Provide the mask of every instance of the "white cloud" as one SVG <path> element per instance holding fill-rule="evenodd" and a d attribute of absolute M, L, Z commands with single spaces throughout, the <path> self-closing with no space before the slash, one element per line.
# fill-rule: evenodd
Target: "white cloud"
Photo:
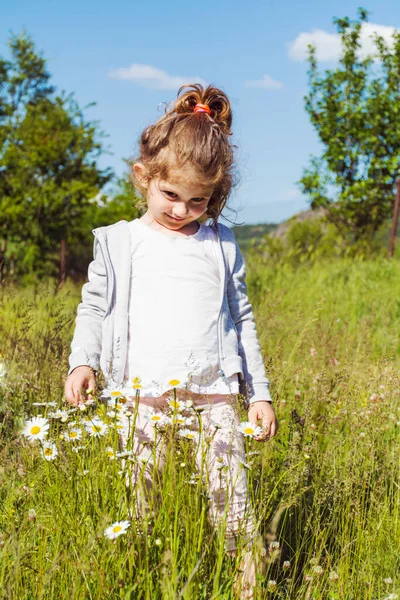
<path fill-rule="evenodd" d="M 171 89 L 175 90 L 181 86 L 190 83 L 199 83 L 206 87 L 207 83 L 200 77 L 184 77 L 175 75 L 171 75 L 165 71 L 149 65 L 134 63 L 127 67 L 113 69 L 108 73 L 109 78 L 119 80 L 133 81 L 143 87 L 151 89 Z"/>
<path fill-rule="evenodd" d="M 284 85 L 279 81 L 275 80 L 268 75 L 264 75 L 261 79 L 257 80 L 249 80 L 244 82 L 245 87 L 261 88 L 266 89 L 275 89 L 273 90 L 281 89 Z"/>
<path fill-rule="evenodd" d="M 310 32 L 303 32 L 299 34 L 295 40 L 289 43 L 288 54 L 292 60 L 301 61 L 306 59 L 308 55 L 308 44 L 315 45 L 317 49 L 317 58 L 321 61 L 332 61 L 336 60 L 340 57 L 341 49 L 341 39 L 339 34 L 333 34 L 321 29 L 315 29 Z M 376 47 L 371 36 L 376 33 L 384 38 L 385 42 L 391 47 L 393 45 L 392 34 L 398 30 L 394 27 L 370 23 L 363 23 L 361 33 L 361 55 L 376 54 Z"/>

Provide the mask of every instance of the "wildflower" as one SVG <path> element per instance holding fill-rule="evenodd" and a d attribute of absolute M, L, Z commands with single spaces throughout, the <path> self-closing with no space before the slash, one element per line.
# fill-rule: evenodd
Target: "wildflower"
<path fill-rule="evenodd" d="M 133 455 L 133 451 L 123 451 L 119 452 L 116 452 L 115 456 L 118 458 L 124 458 L 129 457 Z"/>
<path fill-rule="evenodd" d="M 304 581 L 308 582 L 312 580 L 312 576 L 308 574 L 305 574 L 304 577 Z"/>
<path fill-rule="evenodd" d="M 284 561 L 283 565 L 283 569 L 286 570 L 290 569 L 291 566 L 290 561 Z"/>
<path fill-rule="evenodd" d="M 30 508 L 28 512 L 28 520 L 32 522 L 35 522 L 36 520 L 37 514 L 34 508 Z"/>
<path fill-rule="evenodd" d="M 99 437 L 103 435 L 107 432 L 108 428 L 108 427 L 102 420 L 97 417 L 95 417 L 89 422 L 85 424 L 85 427 L 88 433 L 93 437 Z"/>
<path fill-rule="evenodd" d="M 110 412 L 116 412 L 120 413 L 126 410 L 126 404 L 122 401 L 121 397 L 117 397 L 119 398 L 112 398 L 108 399 L 107 403 L 111 410 Z"/>
<path fill-rule="evenodd" d="M 162 542 L 160 538 L 157 538 L 154 543 L 156 544 L 154 545 L 161 546 L 162 544 Z"/>
<path fill-rule="evenodd" d="M 23 435 L 27 437 L 31 441 L 38 439 L 43 440 L 47 436 L 49 428 L 49 421 L 45 418 L 39 417 L 35 417 L 26 421 L 25 426 L 21 433 Z"/>
<path fill-rule="evenodd" d="M 110 460 L 114 460 L 116 458 L 116 454 L 113 448 L 111 447 L 107 447 L 106 452 L 107 455 Z"/>
<path fill-rule="evenodd" d="M 148 411 L 144 416 L 145 420 L 146 420 L 153 423 L 157 425 L 164 425 L 166 420 L 164 415 L 162 413 L 153 411 Z"/>
<path fill-rule="evenodd" d="M 64 439 L 68 440 L 69 441 L 76 441 L 81 439 L 82 435 L 82 430 L 78 428 L 74 427 L 70 427 L 64 434 Z"/>
<path fill-rule="evenodd" d="M 127 400 L 125 396 L 125 391 L 123 387 L 122 388 L 118 386 L 114 385 L 110 385 L 110 386 L 104 389 L 101 396 L 105 398 L 109 398 L 113 403 L 118 402 L 122 404 L 126 404 Z"/>
<path fill-rule="evenodd" d="M 361 439 L 364 439 L 366 436 L 365 432 L 360 432 L 359 436 L 360 436 Z"/>
<path fill-rule="evenodd" d="M 45 441 L 42 446 L 41 451 L 42 457 L 49 461 L 53 460 L 57 457 L 58 453 L 58 451 L 55 444 L 51 442 L 47 442 Z"/>
<path fill-rule="evenodd" d="M 123 430 L 123 424 L 119 421 L 117 421 L 110 424 L 109 427 L 118 431 Z"/>
<path fill-rule="evenodd" d="M 245 467 L 245 468 L 250 470 L 251 469 L 251 465 L 244 460 L 240 458 L 239 457 L 239 461 L 241 465 Z"/>
<path fill-rule="evenodd" d="M 85 446 L 75 446 L 77 447 L 72 447 L 72 452 L 73 450 L 76 454 L 77 453 L 81 450 L 85 449 Z"/>
<path fill-rule="evenodd" d="M 172 387 L 176 387 L 180 384 L 180 380 L 176 379 L 173 379 L 169 381 L 169 385 L 174 386 Z"/>
<path fill-rule="evenodd" d="M 185 408 L 185 402 L 182 401 L 178 399 L 170 398 L 167 401 L 169 407 L 174 411 L 182 412 Z"/>
<path fill-rule="evenodd" d="M 329 577 L 330 581 L 337 581 L 339 577 L 339 576 L 335 571 L 331 571 L 329 574 Z"/>
<path fill-rule="evenodd" d="M 58 404 L 54 401 L 50 401 L 48 402 L 36 402 L 32 403 L 32 406 L 38 406 L 36 407 L 42 406 L 46 407 L 47 406 L 56 407 L 56 404 Z"/>
<path fill-rule="evenodd" d="M 129 526 L 130 528 L 130 521 L 117 521 L 114 523 L 104 531 L 104 536 L 110 540 L 114 540 L 121 535 L 122 535 L 127 532 L 128 528 Z"/>
<path fill-rule="evenodd" d="M 253 423 L 249 422 L 250 421 L 246 421 L 241 423 L 238 427 L 238 431 L 247 437 L 256 437 L 262 434 L 262 428 Z"/>
<path fill-rule="evenodd" d="M 398 600 L 399 597 L 397 593 L 393 593 L 389 594 L 389 596 L 388 596 L 383 600 Z"/>
<path fill-rule="evenodd" d="M 62 410 L 55 410 L 57 411 L 52 411 L 47 413 L 47 416 L 51 418 L 58 419 L 59 419 L 63 422 L 66 422 L 68 419 L 69 415 L 68 411 Z"/>
<path fill-rule="evenodd" d="M 311 357 L 315 357 L 317 354 L 317 350 L 313 347 L 310 348 L 310 353 Z"/>
<path fill-rule="evenodd" d="M 393 582 L 392 578 L 388 577 L 390 578 L 386 578 L 383 580 L 385 584 L 390 585 L 394 584 L 393 583 Z"/>
<path fill-rule="evenodd" d="M 193 418 L 191 417 L 185 417 L 181 414 L 178 413 L 173 416 L 172 422 L 177 424 L 180 425 L 190 426 L 193 422 Z"/>
<path fill-rule="evenodd" d="M 217 470 L 219 470 L 220 471 L 226 468 L 228 468 L 228 466 L 227 462 L 223 459 L 219 460 L 220 459 L 217 459 L 219 464 L 218 463 Z"/>
<path fill-rule="evenodd" d="M 121 418 L 122 416 L 122 411 L 118 412 L 112 410 L 107 412 L 107 415 L 112 418 Z"/>
<path fill-rule="evenodd" d="M 314 565 L 312 570 L 314 574 L 321 575 L 323 572 L 323 568 L 319 565 Z"/>
<path fill-rule="evenodd" d="M 316 425 L 313 423 L 311 423 L 310 426 L 311 429 L 314 430 L 316 429 Z"/>
<path fill-rule="evenodd" d="M 269 580 L 267 586 L 268 591 L 275 591 L 276 589 L 277 584 L 275 580 Z"/>
<path fill-rule="evenodd" d="M 268 551 L 271 553 L 279 549 L 280 547 L 280 545 L 278 541 L 273 541 L 269 544 Z"/>
<path fill-rule="evenodd" d="M 200 477 L 198 474 L 192 473 L 187 483 L 191 485 L 197 485 L 198 481 L 199 481 Z"/>
<path fill-rule="evenodd" d="M 193 407 L 193 401 L 194 400 L 190 399 L 185 402 L 185 405 L 188 410 L 189 409 Z"/>
<path fill-rule="evenodd" d="M 199 433 L 197 431 L 189 430 L 191 429 L 182 428 L 184 429 L 179 430 L 179 435 L 183 437 L 191 440 L 198 441 L 199 437 Z"/>

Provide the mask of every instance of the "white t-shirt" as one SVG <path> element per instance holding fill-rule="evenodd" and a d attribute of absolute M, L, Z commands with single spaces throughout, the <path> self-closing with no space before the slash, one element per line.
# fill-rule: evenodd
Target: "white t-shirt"
<path fill-rule="evenodd" d="M 237 394 L 239 390 L 237 373 L 225 380 L 218 375 L 217 323 L 221 299 L 220 275 L 218 265 L 218 241 L 215 233 L 211 227 L 201 224 L 197 232 L 189 236 L 182 235 L 177 237 L 152 228 L 138 218 L 129 223 L 136 248 L 132 256 L 132 271 L 129 305 L 128 349 L 125 376 L 129 382 L 139 376 L 142 387 L 140 396 L 159 396 L 173 387 L 169 382 L 177 379 L 180 383 L 176 387 L 203 394 Z"/>

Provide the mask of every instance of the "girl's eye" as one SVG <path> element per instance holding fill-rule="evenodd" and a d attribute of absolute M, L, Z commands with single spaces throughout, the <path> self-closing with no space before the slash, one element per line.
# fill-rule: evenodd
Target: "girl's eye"
<path fill-rule="evenodd" d="M 165 191 L 164 193 L 166 193 L 169 197 L 174 198 L 178 197 L 177 196 L 177 194 L 169 191 Z"/>

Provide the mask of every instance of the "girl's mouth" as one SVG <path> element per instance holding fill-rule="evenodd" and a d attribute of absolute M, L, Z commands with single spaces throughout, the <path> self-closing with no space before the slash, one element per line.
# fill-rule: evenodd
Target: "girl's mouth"
<path fill-rule="evenodd" d="M 173 220 L 177 222 L 179 222 L 184 220 L 186 219 L 180 219 L 173 217 L 172 216 L 167 214 L 168 217 Z"/>

